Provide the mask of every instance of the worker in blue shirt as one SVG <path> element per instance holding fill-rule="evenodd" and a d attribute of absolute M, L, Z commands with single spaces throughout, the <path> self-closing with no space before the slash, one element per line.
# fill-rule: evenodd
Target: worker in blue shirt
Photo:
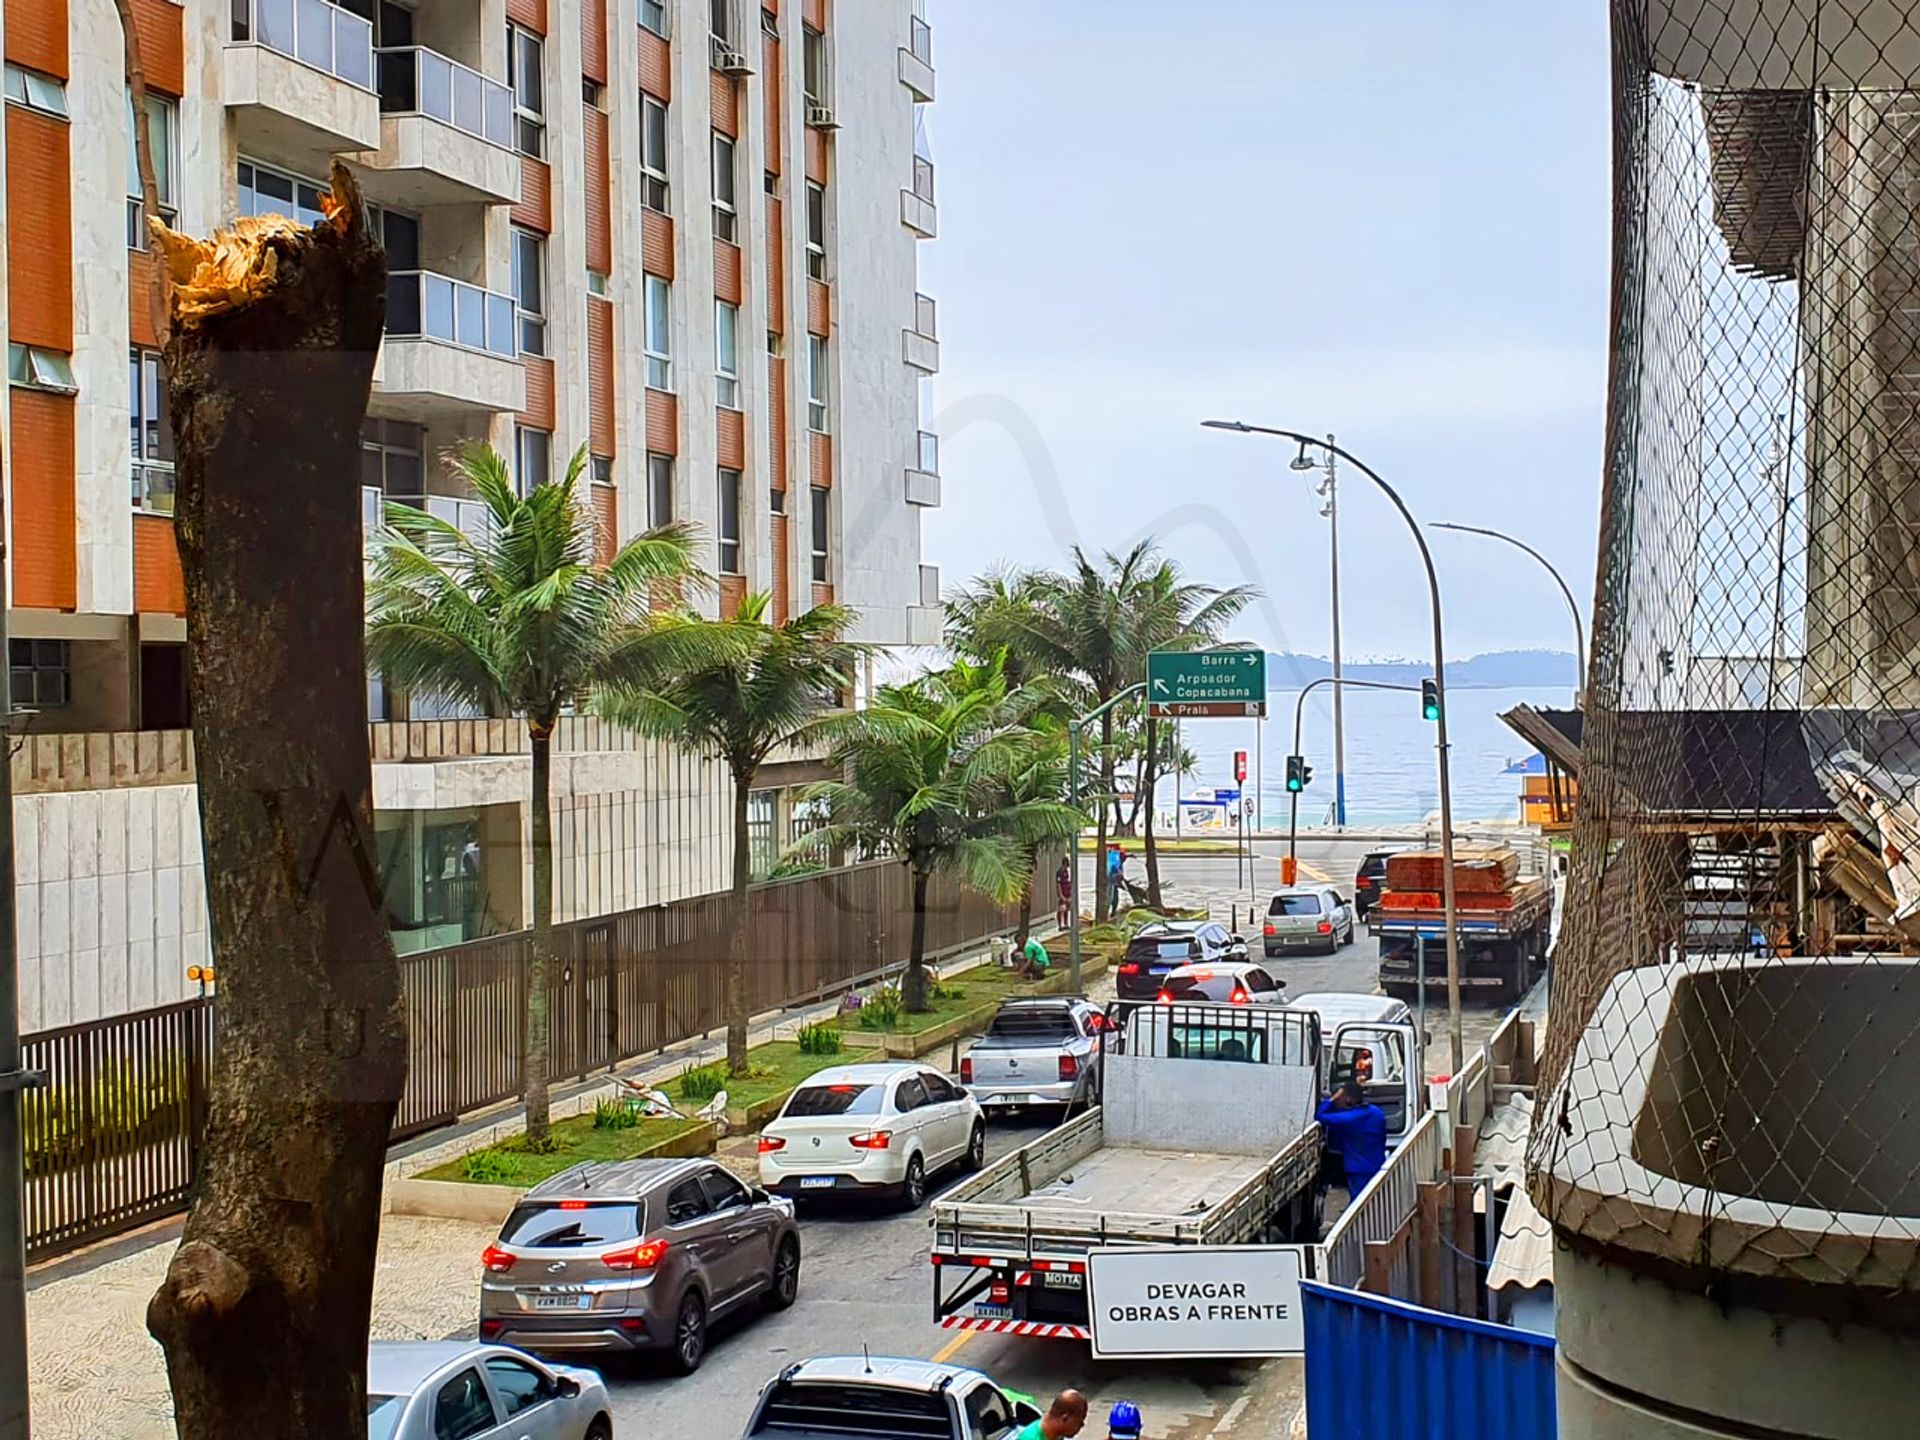
<path fill-rule="evenodd" d="M 1359 1085 L 1350 1081 L 1341 1086 L 1335 1095 L 1320 1104 L 1315 1117 L 1325 1131 L 1327 1142 L 1340 1153 L 1349 1197 L 1356 1196 L 1382 1167 L 1385 1159 L 1387 1123 L 1384 1111 L 1367 1101 Z"/>

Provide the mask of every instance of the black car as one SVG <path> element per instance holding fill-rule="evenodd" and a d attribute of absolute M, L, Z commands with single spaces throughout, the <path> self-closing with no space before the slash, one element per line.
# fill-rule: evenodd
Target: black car
<path fill-rule="evenodd" d="M 1354 883 L 1354 903 L 1359 920 L 1365 921 L 1370 911 L 1378 902 L 1386 887 L 1386 865 L 1389 857 L 1400 852 L 1396 850 L 1376 850 L 1366 854 L 1359 864 Z"/>
<path fill-rule="evenodd" d="M 1151 1002 L 1159 995 L 1164 977 L 1182 965 L 1246 959 L 1246 942 L 1215 921 L 1171 920 L 1149 922 L 1134 936 L 1116 973 L 1116 998 L 1123 1002 Z"/>

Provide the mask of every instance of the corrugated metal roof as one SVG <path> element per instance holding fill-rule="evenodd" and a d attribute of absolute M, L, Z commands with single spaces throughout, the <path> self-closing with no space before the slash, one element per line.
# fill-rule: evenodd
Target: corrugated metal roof
<path fill-rule="evenodd" d="M 1481 1126 L 1473 1158 L 1474 1174 L 1493 1176 L 1495 1190 L 1522 1186 L 1524 1181 L 1527 1144 L 1532 1122 L 1533 1100 L 1531 1094 L 1520 1092 L 1503 1101 L 1487 1114 Z"/>
<path fill-rule="evenodd" d="M 1524 1186 L 1516 1185 L 1511 1192 L 1486 1282 L 1488 1289 L 1496 1291 L 1510 1287 L 1526 1289 L 1553 1283 L 1553 1240 L 1550 1227 L 1531 1201 Z"/>

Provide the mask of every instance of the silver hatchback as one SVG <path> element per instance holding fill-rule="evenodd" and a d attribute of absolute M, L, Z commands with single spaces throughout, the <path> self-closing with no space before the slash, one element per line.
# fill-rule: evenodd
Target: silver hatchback
<path fill-rule="evenodd" d="M 711 1160 L 636 1160 L 575 1167 L 536 1186 L 515 1206 L 496 1242 L 483 1251 L 479 1338 L 539 1352 L 662 1352 L 674 1370 L 690 1374 L 704 1358 L 710 1321 L 752 1305 L 784 1310 L 796 1298 L 801 1246 L 790 1203 L 748 1186 Z"/>

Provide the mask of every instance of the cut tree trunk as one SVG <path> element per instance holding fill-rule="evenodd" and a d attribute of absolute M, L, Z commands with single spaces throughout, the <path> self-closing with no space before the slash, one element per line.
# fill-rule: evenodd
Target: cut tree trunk
<path fill-rule="evenodd" d="M 912 874 L 912 918 L 909 963 L 902 982 L 902 1004 L 907 1011 L 919 1013 L 928 1009 L 930 1000 L 928 979 L 925 964 L 925 952 L 927 921 L 927 898 L 930 876 L 928 871 L 915 867 Z"/>
<path fill-rule="evenodd" d="M 1146 746 L 1142 766 L 1142 781 L 1140 790 L 1145 800 L 1143 840 L 1149 905 L 1156 913 L 1164 911 L 1161 877 L 1155 831 L 1154 802 L 1158 776 L 1159 733 L 1157 720 L 1150 715 L 1146 723 Z"/>
<path fill-rule="evenodd" d="M 333 216 L 310 229 L 277 219 L 243 223 L 219 250 L 166 236 L 171 327 L 164 355 L 177 458 L 178 508 L 204 869 L 217 964 L 219 1049 L 196 1199 L 146 1322 L 164 1350 L 182 1440 L 366 1434 L 366 1361 L 384 1160 L 407 1063 L 405 1016 L 375 853 L 365 694 L 362 545 L 355 495 L 361 431 L 384 314 L 386 265 L 351 178 L 335 164 Z"/>
<path fill-rule="evenodd" d="M 545 1142 L 549 1132 L 549 1078 L 550 1060 L 549 977 L 553 954 L 553 876 L 551 806 L 551 740 L 553 721 L 530 723 L 533 920 L 527 983 L 523 1101 L 525 1134 L 533 1143 Z"/>
<path fill-rule="evenodd" d="M 752 772 L 734 777 L 734 858 L 728 934 L 727 991 L 727 1062 L 730 1076 L 743 1077 L 748 1073 L 748 1036 L 751 1004 L 748 983 L 749 903 L 751 875 L 751 860 L 748 818 Z"/>

